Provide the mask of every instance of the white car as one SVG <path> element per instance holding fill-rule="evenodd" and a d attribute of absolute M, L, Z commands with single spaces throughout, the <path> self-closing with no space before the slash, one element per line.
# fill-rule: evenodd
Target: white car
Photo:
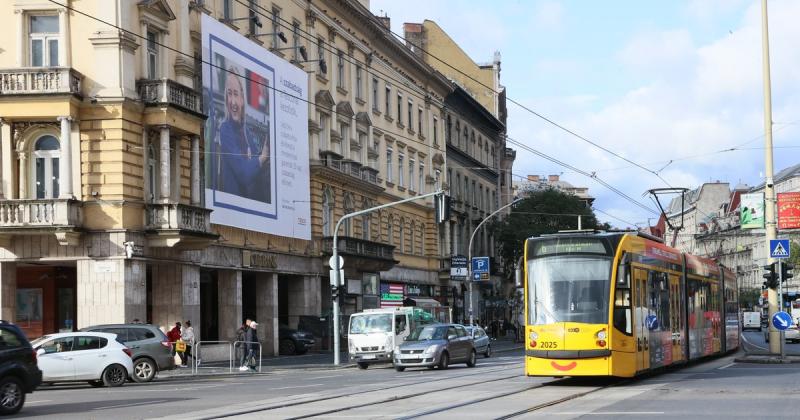
<path fill-rule="evenodd" d="M 72 332 L 45 335 L 33 341 L 32 345 L 38 356 L 38 365 L 43 375 L 42 382 L 46 383 L 86 381 L 91 385 L 96 387 L 103 386 L 116 387 L 124 384 L 133 370 L 133 364 L 131 356 L 131 350 L 116 340 L 116 334 L 91 332 Z"/>

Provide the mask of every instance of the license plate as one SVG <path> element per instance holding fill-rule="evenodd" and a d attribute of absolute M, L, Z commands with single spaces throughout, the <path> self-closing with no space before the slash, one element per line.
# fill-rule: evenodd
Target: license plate
<path fill-rule="evenodd" d="M 367 354 L 362 356 L 363 359 L 375 359 L 376 357 L 376 355 L 372 354 Z"/>

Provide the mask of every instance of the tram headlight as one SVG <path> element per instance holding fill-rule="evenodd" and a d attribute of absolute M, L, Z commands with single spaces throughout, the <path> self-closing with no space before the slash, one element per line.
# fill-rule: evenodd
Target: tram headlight
<path fill-rule="evenodd" d="M 606 338 L 606 330 L 602 330 L 597 333 L 597 339 L 600 340 L 605 340 Z"/>
<path fill-rule="evenodd" d="M 529 335 L 529 338 L 532 340 L 536 340 L 538 339 L 538 335 L 535 331 L 531 331 Z"/>

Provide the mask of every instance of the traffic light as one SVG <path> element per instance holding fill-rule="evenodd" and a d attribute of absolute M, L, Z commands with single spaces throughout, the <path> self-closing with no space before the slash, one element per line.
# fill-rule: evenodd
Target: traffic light
<path fill-rule="evenodd" d="M 773 289 L 777 288 L 778 284 L 778 279 L 777 274 L 775 268 L 775 263 L 763 266 L 765 272 L 762 277 L 767 280 L 763 284 L 769 289 Z"/>
<path fill-rule="evenodd" d="M 437 223 L 443 223 L 449 220 L 450 216 L 450 197 L 444 193 L 442 193 L 435 196 L 435 209 L 436 219 Z"/>
<path fill-rule="evenodd" d="M 781 278 L 783 282 L 785 282 L 789 279 L 793 277 L 792 269 L 796 268 L 792 264 L 785 262 L 781 264 Z"/>

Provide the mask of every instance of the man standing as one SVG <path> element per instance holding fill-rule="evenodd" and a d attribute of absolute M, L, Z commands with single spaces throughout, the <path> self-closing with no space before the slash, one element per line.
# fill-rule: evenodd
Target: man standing
<path fill-rule="evenodd" d="M 236 333 L 236 341 L 240 343 L 236 348 L 238 361 L 239 359 L 240 370 L 244 371 L 245 369 L 241 369 L 245 366 L 247 354 L 247 333 L 250 328 L 250 324 L 253 322 L 248 317 L 238 329 Z"/>
<path fill-rule="evenodd" d="M 249 370 L 256 371 L 257 362 L 255 358 L 259 346 L 258 342 L 257 329 L 258 323 L 252 320 L 245 334 L 246 350 L 245 364 L 240 369 L 241 371 L 245 371 Z"/>

